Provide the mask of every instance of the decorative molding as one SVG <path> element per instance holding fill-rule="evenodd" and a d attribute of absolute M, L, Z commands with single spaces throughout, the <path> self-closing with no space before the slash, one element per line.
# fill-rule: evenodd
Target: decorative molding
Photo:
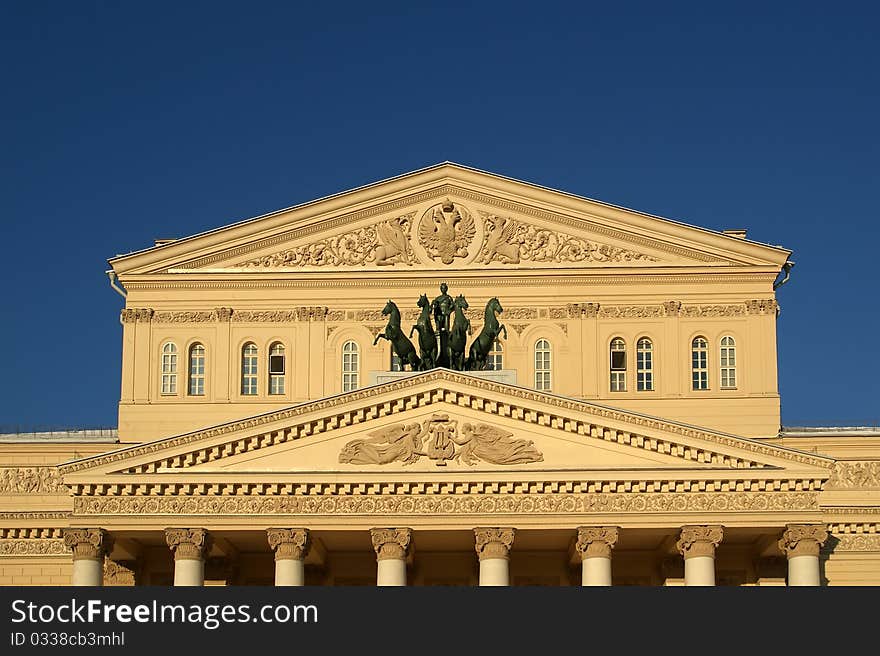
<path fill-rule="evenodd" d="M 166 542 L 174 554 L 174 560 L 203 560 L 210 548 L 211 536 L 205 529 L 199 528 L 190 529 L 182 528 L 165 528 L 165 534 Z"/>
<path fill-rule="evenodd" d="M 0 556 L 66 556 L 70 553 L 63 539 L 0 539 Z"/>
<path fill-rule="evenodd" d="M 123 308 L 120 315 L 123 323 L 148 322 L 150 321 L 154 313 L 153 309 L 149 308 Z"/>
<path fill-rule="evenodd" d="M 325 485 L 315 485 L 313 494 L 306 496 L 279 494 L 269 496 L 141 497 L 82 497 L 74 500 L 75 515 L 80 516 L 109 515 L 169 516 L 266 515 L 336 516 L 361 515 L 479 515 L 488 514 L 511 515 L 569 515 L 573 513 L 630 513 L 645 514 L 672 513 L 818 511 L 817 493 L 761 493 L 757 492 L 684 494 L 659 492 L 651 494 L 627 493 L 512 493 L 510 484 L 496 483 L 498 492 L 484 493 L 456 490 L 456 484 L 411 483 L 409 494 L 390 494 L 379 492 L 386 484 L 376 484 L 374 494 L 357 494 L 365 485 L 349 484 L 350 495 L 335 495 L 324 492 Z"/>
<path fill-rule="evenodd" d="M 62 483 L 60 471 L 55 467 L 1 467 L 0 472 L 0 494 L 67 494 L 68 490 Z"/>
<path fill-rule="evenodd" d="M 268 542 L 275 555 L 275 560 L 301 560 L 305 558 L 311 546 L 310 534 L 308 529 L 302 528 L 268 528 L 267 533 Z"/>
<path fill-rule="evenodd" d="M 154 323 L 213 323 L 219 321 L 216 311 L 188 311 L 166 312 L 156 312 L 153 317 Z"/>
<path fill-rule="evenodd" d="M 51 527 L 47 528 L 39 527 L 27 527 L 23 528 L 17 527 L 11 527 L 7 528 L 0 528 L 0 539 L 63 539 L 63 528 L 57 527 Z"/>
<path fill-rule="evenodd" d="M 543 455 L 535 449 L 533 440 L 512 439 L 513 433 L 484 423 L 476 424 L 464 422 L 459 429 L 459 420 L 450 418 L 448 414 L 435 414 L 420 423 L 405 424 L 397 423 L 369 433 L 367 438 L 358 438 L 347 443 L 342 449 L 338 458 L 340 463 L 381 465 L 398 462 L 408 465 L 416 463 L 424 456 L 434 461 L 437 466 L 444 466 L 451 460 L 471 467 L 482 461 L 498 465 L 513 465 L 543 461 Z"/>
<path fill-rule="evenodd" d="M 663 307 L 659 305 L 639 306 L 603 306 L 598 309 L 598 317 L 619 319 L 626 318 L 652 318 L 664 316 L 664 312 Z"/>
<path fill-rule="evenodd" d="M 700 262 L 728 262 L 727 259 L 667 242 L 650 239 L 605 225 L 595 220 L 582 218 L 562 212 L 552 212 L 490 194 L 478 192 L 453 184 L 442 184 L 432 189 L 403 196 L 394 200 L 378 203 L 370 207 L 319 221 L 308 225 L 287 230 L 276 235 L 244 244 L 240 246 L 180 264 L 178 268 L 189 269 L 207 267 L 212 264 L 276 246 L 311 235 L 323 233 L 346 227 L 362 220 L 399 212 L 409 207 L 447 196 L 453 196 L 491 206 L 499 210 L 545 220 L 577 230 L 587 230 L 601 236 L 630 243 L 637 247 L 645 247 Z M 279 210 L 274 216 L 289 210 Z"/>
<path fill-rule="evenodd" d="M 863 552 L 865 551 L 880 552 L 880 534 L 840 534 L 832 534 L 837 541 L 833 548 L 834 553 L 847 551 Z"/>
<path fill-rule="evenodd" d="M 829 536 L 826 525 L 789 524 L 778 542 L 778 547 L 789 558 L 800 556 L 818 556 L 821 548 Z"/>
<path fill-rule="evenodd" d="M 40 511 L 6 512 L 0 512 L 0 521 L 23 520 L 31 521 L 48 520 L 68 520 L 71 516 L 71 511 Z"/>
<path fill-rule="evenodd" d="M 478 555 L 479 560 L 490 559 L 508 559 L 510 550 L 512 546 L 516 532 L 514 528 L 493 528 L 482 527 L 474 529 L 475 537 L 475 549 Z"/>
<path fill-rule="evenodd" d="M 282 430 L 274 426 L 261 435 L 235 438 L 224 444 L 193 445 L 194 450 L 124 469 L 128 473 L 151 473 L 162 467 L 177 469 L 220 459 L 225 456 L 283 443 L 392 414 L 398 407 L 421 408 L 440 402 L 481 410 L 490 414 L 517 419 L 594 439 L 614 442 L 693 461 L 735 468 L 756 468 L 765 466 L 751 459 L 729 456 L 704 447 L 685 446 L 671 441 L 674 435 L 702 440 L 709 444 L 746 450 L 758 456 L 762 455 L 829 469 L 833 460 L 820 456 L 786 450 L 737 437 L 563 397 L 500 384 L 443 369 L 437 369 L 395 381 L 194 432 L 145 444 L 60 466 L 63 475 L 202 441 L 244 430 L 249 430 L 287 420 L 295 420 Z M 640 436 L 634 429 L 616 430 L 604 427 L 593 420 L 608 419 L 642 427 L 660 430 L 671 435 L 668 439 Z M 457 383 L 467 387 L 466 391 L 452 390 L 440 385 L 427 391 L 413 392 L 412 387 L 433 382 Z M 383 401 L 376 405 L 350 408 L 356 403 L 394 392 L 404 393 L 402 397 Z M 296 417 L 329 410 L 322 417 L 297 424 Z M 511 402 L 482 398 L 480 391 L 501 395 Z M 535 410 L 526 406 L 532 402 L 552 410 Z M 349 410 L 340 412 L 337 407 L 348 404 Z"/>
<path fill-rule="evenodd" d="M 72 550 L 74 560 L 84 559 L 99 560 L 112 551 L 113 539 L 106 530 L 98 528 L 81 529 L 77 528 L 65 528 L 62 532 L 64 545 Z"/>
<path fill-rule="evenodd" d="M 530 225 L 516 219 L 480 212 L 484 225 L 484 239 L 476 261 L 483 264 L 499 263 L 504 264 L 518 264 L 522 262 L 561 263 L 595 262 L 602 263 L 626 263 L 636 261 L 657 262 L 657 258 L 634 251 L 594 242 L 565 233 Z"/>
<path fill-rule="evenodd" d="M 379 223 L 284 250 L 279 252 L 238 263 L 232 266 L 250 269 L 272 269 L 281 268 L 361 266 L 372 263 L 378 266 L 391 265 L 398 263 L 410 265 L 417 261 L 411 245 L 409 236 L 415 211 Z"/>
<path fill-rule="evenodd" d="M 262 310 L 258 311 L 234 310 L 232 319 L 239 322 L 264 323 L 284 323 L 296 321 L 325 320 L 328 311 L 328 307 L 318 306 L 302 306 L 288 310 Z"/>
<path fill-rule="evenodd" d="M 745 304 L 718 304 L 714 305 L 685 305 L 680 308 L 680 316 L 688 318 L 700 317 L 701 318 L 745 316 L 747 313 Z"/>
<path fill-rule="evenodd" d="M 377 555 L 377 560 L 401 560 L 405 559 L 410 548 L 412 537 L 412 529 L 408 528 L 374 528 L 370 530 L 372 543 L 374 549 Z"/>
<path fill-rule="evenodd" d="M 601 527 L 579 527 L 577 540 L 575 544 L 575 549 L 581 556 L 582 560 L 589 558 L 601 557 L 606 559 L 611 558 L 611 552 L 617 541 L 619 534 L 619 528 L 611 526 L 605 526 Z"/>
<path fill-rule="evenodd" d="M 747 314 L 754 315 L 762 315 L 771 314 L 775 316 L 778 314 L 778 302 L 774 299 L 759 299 L 757 300 L 749 300 L 745 301 Z"/>
<path fill-rule="evenodd" d="M 120 562 L 114 561 L 105 557 L 103 565 L 103 586 L 135 586 L 135 576 L 133 568 L 125 565 Z"/>
<path fill-rule="evenodd" d="M 828 487 L 838 489 L 851 489 L 880 488 L 880 461 L 838 461 L 834 465 L 831 477 L 828 482 Z"/>
<path fill-rule="evenodd" d="M 685 559 L 697 557 L 714 557 L 715 550 L 723 538 L 723 527 L 718 525 L 693 525 L 682 527 L 679 539 L 676 543 L 676 547 Z"/>

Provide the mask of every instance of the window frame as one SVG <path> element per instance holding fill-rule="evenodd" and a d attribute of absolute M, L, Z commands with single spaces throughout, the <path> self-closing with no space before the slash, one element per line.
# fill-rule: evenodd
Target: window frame
<path fill-rule="evenodd" d="M 202 397 L 206 396 L 206 380 L 207 358 L 207 350 L 204 344 L 200 342 L 195 342 L 189 346 L 188 353 L 188 362 L 187 370 L 188 374 L 187 389 L 187 396 L 194 397 Z M 201 371 L 194 373 L 193 369 L 197 359 L 201 361 Z M 202 352 L 198 355 L 195 353 L 198 348 Z M 194 391 L 194 383 L 197 388 L 198 391 Z"/>
<path fill-rule="evenodd" d="M 636 340 L 636 392 L 651 392 L 656 391 L 655 381 L 654 354 L 655 353 L 653 341 L 649 336 L 642 336 Z M 647 347 L 643 346 L 646 343 Z"/>
<path fill-rule="evenodd" d="M 733 390 L 737 389 L 738 376 L 736 359 L 737 357 L 737 346 L 736 339 L 731 334 L 724 334 L 719 341 L 719 388 L 725 390 Z"/>
<path fill-rule="evenodd" d="M 503 367 L 504 351 L 504 343 L 498 338 L 496 338 L 493 343 L 491 349 L 487 354 L 486 365 L 486 370 L 500 371 Z"/>
<path fill-rule="evenodd" d="M 286 348 L 283 342 L 279 341 L 274 341 L 270 343 L 268 350 L 268 359 L 267 366 L 268 382 L 267 391 L 269 396 L 282 396 L 286 395 L 286 375 L 287 371 L 286 362 Z M 273 357 L 277 358 L 281 356 L 281 372 L 273 372 Z M 280 354 L 272 352 L 280 348 Z"/>
<path fill-rule="evenodd" d="M 547 338 L 542 337 L 537 339 L 534 344 L 533 351 L 534 379 L 534 390 L 548 392 L 552 391 L 552 342 Z"/>
<path fill-rule="evenodd" d="M 709 350 L 710 352 L 709 340 L 703 335 L 697 335 L 691 339 L 690 357 L 691 391 L 700 392 L 706 391 L 710 389 L 709 368 Z M 702 356 L 701 366 L 697 366 L 698 362 L 697 358 L 698 354 Z M 703 341 L 703 346 L 697 346 L 697 341 Z"/>
<path fill-rule="evenodd" d="M 627 351 L 626 340 L 619 336 L 614 336 L 609 343 L 609 391 L 615 393 L 624 392 L 628 392 L 627 379 Z M 623 358 L 623 366 L 615 365 L 615 354 L 622 354 Z"/>
<path fill-rule="evenodd" d="M 341 362 L 342 392 L 345 393 L 357 390 L 359 386 L 360 358 L 360 347 L 358 342 L 353 339 L 348 339 L 342 344 L 341 351 Z"/>
<path fill-rule="evenodd" d="M 255 342 L 249 340 L 242 345 L 240 352 L 240 386 L 239 391 L 241 396 L 246 397 L 259 396 L 259 349 Z M 246 368 L 246 358 L 253 366 L 253 372 Z M 252 347 L 254 352 L 251 354 L 247 352 Z"/>
<path fill-rule="evenodd" d="M 169 397 L 178 395 L 177 381 L 178 371 L 178 357 L 179 353 L 176 343 L 171 340 L 163 341 L 160 351 L 160 369 L 159 390 L 161 396 Z"/>

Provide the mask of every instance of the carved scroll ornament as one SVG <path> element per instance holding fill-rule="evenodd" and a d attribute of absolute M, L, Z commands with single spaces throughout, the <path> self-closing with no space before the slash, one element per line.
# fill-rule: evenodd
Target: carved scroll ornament
<path fill-rule="evenodd" d="M 591 262 L 610 262 L 617 263 L 635 261 L 656 261 L 656 258 L 630 250 L 592 242 L 585 239 L 564 233 L 536 227 L 521 222 L 513 218 L 481 213 L 485 229 L 485 237 L 477 260 L 486 265 L 495 262 L 503 264 L 517 264 L 522 261 L 556 263 Z"/>
<path fill-rule="evenodd" d="M 434 414 L 431 418 L 420 423 L 394 424 L 368 434 L 369 438 L 358 438 L 347 443 L 340 452 L 339 462 L 351 464 L 387 464 L 398 461 L 405 465 L 414 464 L 424 457 L 434 460 L 438 466 L 444 466 L 451 460 L 470 466 L 483 462 L 501 465 L 523 464 L 543 461 L 543 456 L 534 446 L 532 440 L 512 439 L 513 433 L 485 424 L 464 423 L 460 428 L 457 420 L 450 420 L 447 414 Z"/>

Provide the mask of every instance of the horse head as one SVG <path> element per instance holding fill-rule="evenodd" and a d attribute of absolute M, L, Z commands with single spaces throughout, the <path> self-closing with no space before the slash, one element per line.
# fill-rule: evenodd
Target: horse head
<path fill-rule="evenodd" d="M 503 308 L 498 298 L 493 296 L 488 303 L 488 307 L 494 312 L 499 313 L 503 313 Z"/>
<path fill-rule="evenodd" d="M 428 298 L 426 294 L 421 294 L 417 303 L 417 306 L 421 308 L 427 307 L 429 304 Z"/>
<path fill-rule="evenodd" d="M 386 316 L 392 313 L 396 306 L 390 298 L 385 306 L 382 311 L 382 316 Z"/>
<path fill-rule="evenodd" d="M 469 304 L 468 303 L 463 295 L 458 295 L 454 301 L 454 304 L 458 309 L 465 310 L 469 308 Z"/>

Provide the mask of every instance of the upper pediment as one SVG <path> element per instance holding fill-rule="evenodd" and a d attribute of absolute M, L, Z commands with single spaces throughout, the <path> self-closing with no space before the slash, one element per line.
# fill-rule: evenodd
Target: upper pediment
<path fill-rule="evenodd" d="M 447 163 L 257 218 L 111 260 L 111 264 L 119 275 L 159 273 L 258 273 L 345 270 L 493 270 L 567 267 L 572 268 L 749 266 L 780 267 L 790 252 L 745 240 Z"/>
<path fill-rule="evenodd" d="M 633 481 L 652 477 L 712 479 L 720 475 L 746 486 L 753 480 L 822 480 L 828 478 L 833 460 L 648 416 L 484 380 L 469 375 L 438 369 L 393 382 L 198 431 L 68 463 L 61 467 L 66 485 L 136 482 L 249 480 L 282 484 L 309 479 L 356 482 L 367 480 L 435 480 L 439 477 L 479 475 L 484 480 L 515 475 L 518 480 L 543 480 L 549 473 L 580 477 L 609 476 Z"/>

